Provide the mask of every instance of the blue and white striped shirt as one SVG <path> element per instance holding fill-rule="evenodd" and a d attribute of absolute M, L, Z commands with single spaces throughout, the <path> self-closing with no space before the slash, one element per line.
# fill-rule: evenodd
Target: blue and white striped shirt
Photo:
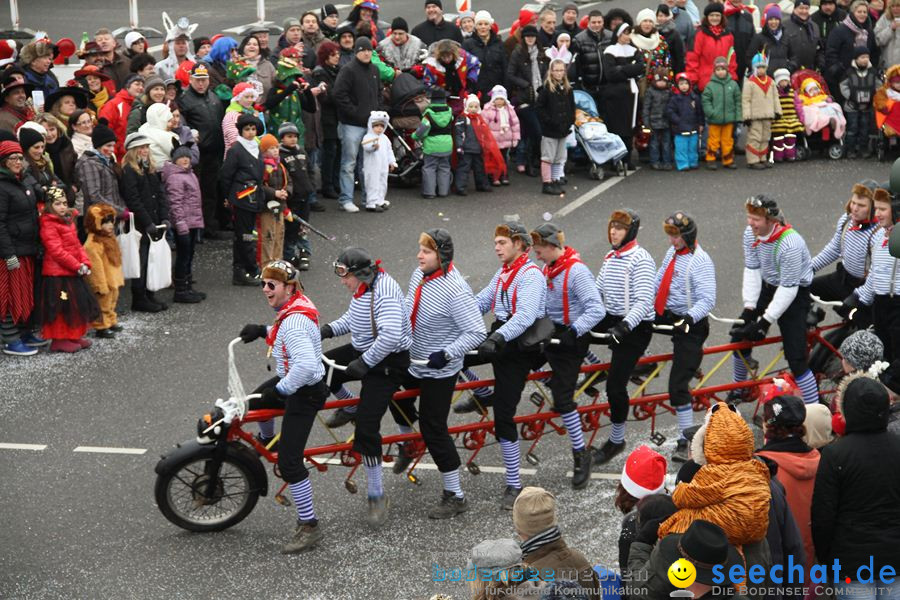
<path fill-rule="evenodd" d="M 422 285 L 410 351 L 411 359 L 427 360 L 433 352 L 443 350 L 450 360 L 443 369 L 437 370 L 424 366 L 412 364 L 408 371 L 417 378 L 442 378 L 450 376 L 461 370 L 464 356 L 468 351 L 473 350 L 485 339 L 486 327 L 471 288 L 455 266 L 449 272 L 428 281 Z M 412 314 L 416 292 L 424 275 L 418 267 L 411 275 L 406 299 L 407 313 Z"/>
<path fill-rule="evenodd" d="M 856 288 L 855 292 L 863 304 L 871 305 L 875 296 L 900 294 L 900 262 L 889 254 L 889 246 L 884 244 L 891 232 L 879 228 L 872 237 L 871 244 L 871 253 L 872 259 L 870 269 L 863 284 Z"/>
<path fill-rule="evenodd" d="M 604 306 L 608 314 L 623 317 L 625 322 L 633 329 L 642 321 L 652 321 L 655 317 L 654 305 L 655 295 L 654 279 L 656 270 L 654 261 L 648 252 L 638 245 L 635 246 L 617 256 L 614 251 L 607 254 L 601 267 L 596 281 Z"/>
<path fill-rule="evenodd" d="M 568 290 L 568 311 L 569 323 L 575 330 L 578 336 L 582 336 L 589 331 L 605 317 L 605 310 L 598 290 L 593 280 L 593 275 L 585 264 L 579 262 L 572 265 L 568 270 L 568 278 L 566 282 L 566 270 L 561 271 L 556 277 L 548 281 L 548 288 L 546 294 L 546 307 L 547 315 L 554 323 L 565 324 L 564 303 L 564 289 Z"/>
<path fill-rule="evenodd" d="M 370 367 L 374 367 L 390 354 L 408 350 L 412 343 L 412 334 L 402 291 L 397 282 L 384 272 L 380 272 L 372 285 L 361 295 L 352 299 L 348 310 L 338 319 L 329 324 L 335 336 L 340 336 L 350 332 L 352 347 L 363 353 L 362 360 Z M 374 308 L 371 302 L 374 287 Z"/>
<path fill-rule="evenodd" d="M 874 224 L 868 224 L 858 229 L 851 229 L 853 225 L 850 215 L 846 213 L 838 219 L 834 235 L 826 245 L 812 260 L 813 271 L 818 272 L 830 264 L 840 259 L 847 273 L 854 277 L 861 278 L 865 277 L 867 265 L 870 254 L 870 244 L 874 231 L 879 227 Z"/>
<path fill-rule="evenodd" d="M 665 307 L 677 315 L 689 315 L 697 323 L 710 313 L 716 302 L 716 280 L 714 264 L 709 255 L 697 244 L 692 252 L 676 256 L 674 247 L 670 246 L 657 273 L 656 280 L 657 295 L 663 277 L 673 256 L 675 257 L 675 267 Z"/>
<path fill-rule="evenodd" d="M 321 340 L 318 326 L 307 315 L 297 313 L 286 316 L 280 326 L 271 352 L 276 366 L 276 372 L 280 379 L 276 386 L 277 391 L 284 397 L 295 393 L 299 388 L 315 384 L 324 378 L 325 372 L 322 361 Z"/>
<path fill-rule="evenodd" d="M 546 314 L 546 285 L 541 269 L 528 259 L 518 271 L 506 293 L 499 284 L 502 268 L 497 271 L 491 281 L 476 297 L 481 314 L 486 314 L 493 309 L 496 319 L 507 322 L 497 330 L 508 343 L 524 333 L 536 320 Z M 513 295 L 516 295 L 516 307 L 512 306 Z"/>
<path fill-rule="evenodd" d="M 813 278 L 812 261 L 806 244 L 802 236 L 793 229 L 788 230 L 777 240 L 772 242 L 760 241 L 755 247 L 756 237 L 749 226 L 744 230 L 743 243 L 746 269 L 760 270 L 763 281 L 769 285 L 789 288 L 809 286 Z"/>

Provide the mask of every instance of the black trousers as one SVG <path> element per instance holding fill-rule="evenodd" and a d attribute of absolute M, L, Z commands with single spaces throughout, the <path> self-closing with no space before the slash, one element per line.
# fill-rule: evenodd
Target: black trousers
<path fill-rule="evenodd" d="M 145 234 L 141 236 L 139 246 L 140 268 L 140 277 L 131 280 L 131 287 L 133 294 L 141 295 L 146 293 L 147 267 L 148 269 L 150 240 L 149 236 Z"/>
<path fill-rule="evenodd" d="M 396 401 L 390 405 L 390 410 L 397 425 L 410 426 L 418 420 L 423 440 L 440 472 L 448 472 L 458 469 L 462 464 L 452 438 L 448 432 L 448 417 L 454 389 L 459 373 L 443 378 L 417 378 L 408 373 L 403 384 L 404 389 L 419 389 L 419 411 L 416 410 L 415 399 L 411 398 Z"/>
<path fill-rule="evenodd" d="M 846 272 L 840 261 L 833 272 L 815 277 L 810 285 L 809 292 L 827 301 L 841 301 L 848 297 L 856 288 L 864 283 L 865 279 L 855 277 Z M 866 328 L 871 321 L 871 312 L 868 306 L 860 305 L 853 321 L 854 328 Z"/>
<path fill-rule="evenodd" d="M 234 217 L 233 248 L 233 268 L 236 273 L 245 272 L 252 275 L 259 271 L 257 263 L 257 243 L 254 239 L 253 232 L 257 224 L 257 213 L 234 207 L 233 212 Z"/>
<path fill-rule="evenodd" d="M 568 413 L 577 409 L 577 404 L 574 400 L 574 395 L 581 366 L 588 351 L 591 336 L 587 334 L 577 339 L 576 346 L 550 345 L 545 348 L 544 356 L 553 373 L 548 385 L 550 389 L 553 401 L 553 410 L 560 414 Z M 565 326 L 557 324 L 554 337 L 558 337 Z"/>
<path fill-rule="evenodd" d="M 281 436 L 279 441 L 278 462 L 282 477 L 287 483 L 297 483 L 306 479 L 309 473 L 305 465 L 303 454 L 318 411 L 323 408 L 328 392 L 323 380 L 316 384 L 298 389 L 295 393 L 287 397 L 283 404 L 279 402 L 272 403 L 256 399 L 249 402 L 250 410 L 264 409 L 268 408 L 275 409 L 284 408 L 285 412 L 282 419 Z M 262 393 L 263 389 L 274 388 L 279 380 L 277 376 L 257 387 L 254 393 Z"/>
<path fill-rule="evenodd" d="M 360 399 L 355 417 L 355 428 L 353 450 L 365 456 L 382 457 L 382 437 L 380 431 L 381 420 L 390 405 L 393 396 L 404 382 L 409 364 L 409 355 L 407 351 L 390 354 L 382 361 L 370 369 L 361 379 Z M 348 344 L 326 352 L 325 356 L 344 366 L 363 354 Z M 343 371 L 334 371 L 330 388 L 331 393 L 336 392 L 344 382 L 350 381 Z"/>
<path fill-rule="evenodd" d="M 629 410 L 629 398 L 627 388 L 628 382 L 635 367 L 647 348 L 652 338 L 652 324 L 648 321 L 643 321 L 624 337 L 619 344 L 611 345 L 611 357 L 606 388 L 608 401 L 610 406 L 611 422 L 615 424 L 620 424 L 626 421 Z M 597 331 L 605 332 L 621 321 L 622 317 L 608 314 L 597 326 Z"/>
<path fill-rule="evenodd" d="M 196 171 L 201 190 L 203 215 L 205 228 L 212 231 L 224 228 L 230 217 L 222 202 L 223 196 L 219 191 L 219 175 L 223 161 L 223 154 L 217 150 L 201 151 L 198 165 Z"/>
<path fill-rule="evenodd" d="M 900 296 L 878 295 L 874 299 L 872 310 L 874 329 L 875 333 L 884 344 L 884 360 L 891 363 L 900 358 Z M 892 372 L 895 367 L 892 363 Z"/>
<path fill-rule="evenodd" d="M 809 369 L 807 360 L 808 351 L 806 337 L 806 317 L 810 307 L 810 287 L 800 287 L 794 300 L 778 320 L 785 358 L 793 375 L 797 377 L 802 375 Z M 757 314 L 761 316 L 772 299 L 777 288 L 764 282 L 757 304 Z M 751 356 L 751 350 L 735 351 L 746 357 Z M 732 338 L 732 342 L 743 341 L 740 339 Z"/>
<path fill-rule="evenodd" d="M 690 383 L 701 363 L 703 358 L 703 345 L 709 334 L 709 320 L 705 318 L 690 327 L 687 333 L 676 332 L 672 334 L 673 350 L 673 358 L 671 366 L 668 387 L 671 405 L 676 407 L 686 405 L 691 403 Z M 657 321 L 668 325 L 678 321 L 683 317 L 666 311 Z"/>
<path fill-rule="evenodd" d="M 468 188 L 470 170 L 474 175 L 475 187 L 479 190 L 488 188 L 490 184 L 484 168 L 484 162 L 482 154 L 469 153 L 457 154 L 457 167 L 454 176 L 454 182 L 457 190 L 464 191 Z"/>

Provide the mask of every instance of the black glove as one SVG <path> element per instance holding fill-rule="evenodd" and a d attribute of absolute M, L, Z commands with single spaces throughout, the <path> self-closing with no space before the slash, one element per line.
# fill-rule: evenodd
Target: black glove
<path fill-rule="evenodd" d="M 763 317 L 760 317 L 759 319 L 744 326 L 741 331 L 741 334 L 744 340 L 751 341 L 759 341 L 765 338 L 771 323 Z"/>
<path fill-rule="evenodd" d="M 736 343 L 744 340 L 743 331 L 746 326 L 756 319 L 756 309 L 744 308 L 739 317 L 738 317 L 744 324 L 733 324 L 728 334 L 731 336 L 731 343 Z"/>
<path fill-rule="evenodd" d="M 261 393 L 261 401 L 269 405 L 273 403 L 279 403 L 283 404 L 285 400 L 284 396 L 283 396 L 278 392 L 276 386 L 271 386 L 273 387 L 265 388 Z"/>
<path fill-rule="evenodd" d="M 478 356 L 483 360 L 491 360 L 502 351 L 506 344 L 505 338 L 498 332 L 494 332 L 477 348 Z"/>
<path fill-rule="evenodd" d="M 267 333 L 267 327 L 263 325 L 247 324 L 242 329 L 239 335 L 244 344 L 249 343 L 257 339 L 266 337 Z"/>
<path fill-rule="evenodd" d="M 689 333 L 690 329 L 695 325 L 694 319 L 688 315 L 673 324 L 673 333 L 680 334 L 685 334 Z"/>
<path fill-rule="evenodd" d="M 361 358 L 357 358 L 349 363 L 345 372 L 346 376 L 352 380 L 357 380 L 362 378 L 370 369 L 366 363 Z"/>
<path fill-rule="evenodd" d="M 155 226 L 151 226 L 147 228 L 146 233 L 150 239 L 154 242 L 158 241 L 163 238 L 165 232 L 165 228 L 159 228 Z"/>
<path fill-rule="evenodd" d="M 443 369 L 448 363 L 448 359 L 444 351 L 440 350 L 434 352 L 430 354 L 428 360 L 427 367 L 438 370 Z"/>
<path fill-rule="evenodd" d="M 576 330 L 571 326 L 567 327 L 567 328 L 557 335 L 557 339 L 559 340 L 559 345 L 565 347 L 572 347 L 576 346 L 578 335 Z"/>
<path fill-rule="evenodd" d="M 847 321 L 852 321 L 859 306 L 859 300 L 856 294 L 851 294 L 843 300 L 841 306 L 834 309 L 837 314 Z"/>
<path fill-rule="evenodd" d="M 320 329 L 320 335 L 321 339 L 329 339 L 334 337 L 334 333 L 332 329 L 329 324 L 324 324 Z"/>
<path fill-rule="evenodd" d="M 658 542 L 658 529 L 661 523 L 666 518 L 658 518 L 656 519 L 651 519 L 641 524 L 641 525 L 635 537 L 635 541 L 653 546 Z"/>
<path fill-rule="evenodd" d="M 618 323 L 609 329 L 607 333 L 610 335 L 610 345 L 618 345 L 631 330 L 631 327 L 623 320 Z"/>

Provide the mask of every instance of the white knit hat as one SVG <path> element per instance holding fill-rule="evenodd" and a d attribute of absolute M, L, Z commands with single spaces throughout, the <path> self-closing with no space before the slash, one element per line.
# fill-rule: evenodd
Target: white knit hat
<path fill-rule="evenodd" d="M 652 21 L 655 27 L 657 23 L 657 19 L 655 11 L 652 9 L 646 8 L 639 11 L 636 16 L 635 22 L 635 26 L 638 26 L 642 22 L 646 20 Z"/>
<path fill-rule="evenodd" d="M 662 492 L 664 489 L 667 463 L 665 458 L 645 445 L 641 445 L 628 456 L 622 471 L 621 483 L 625 490 L 635 498 L 640 499 L 646 496 Z"/>
<path fill-rule="evenodd" d="M 131 31 L 125 35 L 124 41 L 126 49 L 130 49 L 133 44 L 140 40 L 145 40 L 145 37 L 140 33 L 136 31 Z"/>
<path fill-rule="evenodd" d="M 482 21 L 486 21 L 493 26 L 494 22 L 491 14 L 485 10 L 479 10 L 475 15 L 474 20 L 476 24 Z"/>
<path fill-rule="evenodd" d="M 783 68 L 779 68 L 773 73 L 773 78 L 776 84 L 780 83 L 782 81 L 790 81 L 790 73 L 787 69 Z"/>
<path fill-rule="evenodd" d="M 497 84 L 490 91 L 490 96 L 492 100 L 498 98 L 502 98 L 508 101 L 508 94 L 506 89 L 504 86 Z"/>

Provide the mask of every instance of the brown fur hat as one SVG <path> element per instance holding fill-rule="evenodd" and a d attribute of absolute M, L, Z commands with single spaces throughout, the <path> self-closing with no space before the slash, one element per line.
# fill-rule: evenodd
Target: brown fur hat
<path fill-rule="evenodd" d="M 105 235 L 101 226 L 104 219 L 110 217 L 116 218 L 116 211 L 111 205 L 101 202 L 90 205 L 86 212 L 84 220 L 84 226 L 87 233 L 97 235 Z"/>

